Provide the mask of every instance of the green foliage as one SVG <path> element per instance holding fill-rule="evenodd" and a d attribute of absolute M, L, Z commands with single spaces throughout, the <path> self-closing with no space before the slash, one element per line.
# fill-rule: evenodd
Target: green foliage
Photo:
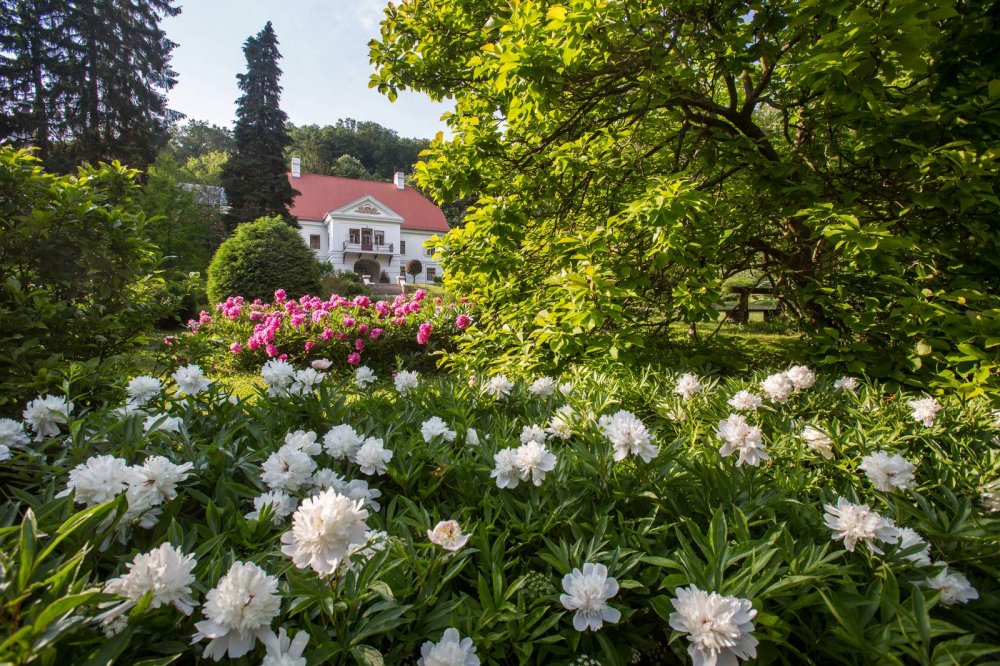
<path fill-rule="evenodd" d="M 232 133 L 229 129 L 215 125 L 211 123 L 192 119 L 183 125 L 176 126 L 171 130 L 169 143 L 166 150 L 168 154 L 183 164 L 192 159 L 198 159 L 210 154 L 217 153 L 227 154 L 236 149 Z"/>
<path fill-rule="evenodd" d="M 460 376 L 423 377 L 407 397 L 399 396 L 387 374 L 365 390 L 329 375 L 303 396 L 271 397 L 251 377 L 219 378 L 198 396 L 176 397 L 171 385 L 144 408 L 182 419 L 178 432 L 143 431 L 143 414 L 124 418 L 113 410 L 121 400 L 73 416 L 63 435 L 15 451 L 0 469 L 0 557 L 4 584 L 0 587 L 1 661 L 17 663 L 194 663 L 203 657 L 204 642 L 189 641 L 204 614 L 205 596 L 235 560 L 252 561 L 279 579 L 280 611 L 270 628 L 311 634 L 305 656 L 310 664 L 408 663 L 450 626 L 472 639 L 482 664 L 566 664 L 583 654 L 608 665 L 687 663 L 688 638 L 668 624 L 678 588 L 690 586 L 748 599 L 756 612 L 753 632 L 760 664 L 868 664 L 964 664 L 980 663 L 998 653 L 1000 521 L 980 503 L 982 485 L 1000 479 L 1000 460 L 987 442 L 997 427 L 987 401 L 949 397 L 930 428 L 911 419 L 905 394 L 863 381 L 856 392 L 834 390 L 829 376 L 782 404 L 767 404 L 746 418 L 760 428 L 771 459 L 755 468 L 721 456 L 714 426 L 731 411 L 725 401 L 739 389 L 757 390 L 762 375 L 723 380 L 702 376 L 705 390 L 686 401 L 674 393 L 675 373 L 635 371 L 620 365 L 601 373 L 579 367 L 558 379 L 572 384 L 568 394 L 532 395 L 522 377 L 507 398 L 497 401 Z M 254 497 L 266 492 L 261 466 L 294 430 L 313 431 L 320 444 L 326 431 L 343 422 L 395 452 L 383 475 L 362 476 L 356 464 L 319 452 L 316 464 L 380 491 L 380 509 L 369 504 L 368 527 L 387 534 L 368 551 L 357 549 L 333 576 L 294 566 L 282 549 L 291 518 L 273 522 L 269 508 L 249 519 Z M 58 497 L 74 467 L 97 455 L 114 455 L 135 466 L 154 455 L 194 466 L 148 528 L 126 518 L 127 495 L 74 514 L 72 497 Z M 98 616 L 126 600 L 99 591 L 110 578 L 126 574 L 134 557 L 167 542 L 195 557 L 192 616 L 138 598 L 121 633 L 107 639 Z M 824 508 L 841 495 L 922 534 L 934 559 L 967 576 L 980 595 L 976 601 L 950 604 L 925 581 L 941 568 L 912 562 L 913 550 L 882 542 L 880 555 L 861 542 L 849 553 L 824 523 Z M 523 427 L 546 424 L 567 405 L 568 438 L 545 441 L 557 462 L 541 483 L 500 490 L 490 476 L 498 450 L 519 445 Z M 596 632 L 578 632 L 560 600 L 562 576 L 588 562 L 605 564 L 621 589 L 607 602 L 623 616 Z M 649 428 L 660 453 L 647 464 L 633 456 L 617 462 L 597 419 L 621 409 L 635 412 Z M 916 464 L 916 483 L 908 490 L 878 491 L 858 469 L 861 457 L 881 448 L 900 453 Z M 429 543 L 426 532 L 447 518 L 457 520 L 470 541 L 455 553 Z M 825 459 L 799 436 L 804 424 L 811 424 L 830 436 L 832 459 Z M 455 431 L 455 441 L 422 437 L 421 424 L 435 415 Z M 257 642 L 244 663 L 259 664 L 264 649 Z M 232 404 L 226 385 L 237 387 L 241 399 Z M 312 494 L 304 488 L 291 493 L 299 500 Z M 478 432 L 479 444 L 469 443 L 470 427 Z"/>
<path fill-rule="evenodd" d="M 444 238 L 443 267 L 448 281 L 496 316 L 470 344 L 485 358 L 559 362 L 608 354 L 628 357 L 644 346 L 660 345 L 671 321 L 714 321 L 721 279 L 751 269 L 769 278 L 813 341 L 817 360 L 909 383 L 977 393 L 1000 368 L 1000 236 L 995 232 L 1000 203 L 995 191 L 1000 121 L 1000 58 L 995 47 L 998 2 L 850 1 L 845 2 L 715 3 L 686 0 L 665 5 L 634 0 L 503 3 L 461 0 L 444 5 L 404 4 L 388 7 L 379 40 L 371 42 L 375 86 L 392 98 L 403 88 L 455 100 L 450 136 L 435 138 L 415 173 L 418 184 L 441 203 L 477 195 L 464 227 Z"/>
<path fill-rule="evenodd" d="M 239 87 L 243 93 L 237 101 L 237 117 L 233 133 L 235 145 L 222 171 L 221 178 L 230 206 L 229 219 L 232 224 L 238 224 L 266 216 L 280 216 L 290 224 L 298 226 L 288 211 L 296 193 L 288 181 L 283 151 L 292 142 L 285 126 L 288 117 L 280 108 L 280 76 L 278 42 L 272 25 L 269 21 L 260 33 L 247 39 L 243 48 L 247 64 L 247 73 L 238 75 Z"/>
<path fill-rule="evenodd" d="M 136 204 L 136 172 L 117 164 L 83 168 L 74 176 L 54 176 L 43 171 L 37 160 L 25 152 L 4 148 L 0 150 L 0 274 L 4 275 L 0 291 L 0 412 L 14 412 L 20 402 L 61 382 L 73 368 L 72 361 L 85 362 L 87 376 L 98 378 L 100 362 L 119 355 L 127 355 L 142 334 L 177 305 L 159 269 L 160 252 L 145 236 L 147 220 Z"/>
<path fill-rule="evenodd" d="M 285 153 L 286 161 L 296 156 L 302 159 L 303 172 L 386 181 L 391 181 L 397 171 L 409 172 L 418 159 L 420 153 L 429 143 L 427 139 L 402 138 L 397 133 L 374 122 L 349 119 L 341 119 L 334 125 L 320 126 L 314 125 L 296 126 L 289 124 L 288 131 L 292 141 Z M 358 161 L 367 176 L 357 176 L 343 173 L 344 167 L 337 164 L 343 157 L 350 157 Z"/>
<path fill-rule="evenodd" d="M 320 296 L 327 297 L 331 295 L 336 294 L 346 297 L 351 297 L 359 295 L 369 295 L 370 289 L 364 285 L 360 275 L 352 271 L 332 271 L 325 274 L 322 278 Z"/>
<path fill-rule="evenodd" d="M 329 175 L 365 180 L 374 180 L 374 176 L 366 170 L 363 164 L 356 158 L 350 155 L 346 154 L 337 158 L 329 170 Z"/>
<path fill-rule="evenodd" d="M 233 295 L 240 295 L 251 301 L 257 298 L 269 301 L 277 289 L 284 289 L 291 298 L 316 293 L 320 287 L 321 270 L 314 254 L 306 245 L 299 233 L 276 216 L 240 225 L 232 236 L 220 245 L 208 268 L 207 295 L 211 303 L 220 302 Z"/>
<path fill-rule="evenodd" d="M 80 164 L 117 160 L 143 170 L 167 141 L 167 130 L 177 114 L 167 108 L 167 92 L 174 86 L 176 73 L 170 67 L 171 53 L 176 44 L 167 39 L 160 22 L 181 12 L 173 0 L 147 0 L 125 3 L 108 0 L 92 0 L 84 6 L 70 0 L 3 0 L 0 4 L 0 52 L 5 53 L 0 73 L 0 135 L 20 147 L 35 146 L 48 169 L 71 173 Z"/>

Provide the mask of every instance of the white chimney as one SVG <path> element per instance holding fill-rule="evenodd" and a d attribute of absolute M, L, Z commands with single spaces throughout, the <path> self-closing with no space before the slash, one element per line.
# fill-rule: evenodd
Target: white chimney
<path fill-rule="evenodd" d="M 293 157 L 291 161 L 291 174 L 293 178 L 301 178 L 301 159 L 298 157 Z"/>
<path fill-rule="evenodd" d="M 403 190 L 405 186 L 404 173 L 402 172 L 396 172 L 394 178 L 396 186 L 398 190 Z"/>

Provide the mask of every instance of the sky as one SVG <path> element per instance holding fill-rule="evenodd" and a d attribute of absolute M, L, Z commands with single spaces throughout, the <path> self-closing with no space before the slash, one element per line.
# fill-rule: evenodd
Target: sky
<path fill-rule="evenodd" d="M 161 25 L 170 40 L 178 44 L 172 54 L 172 67 L 178 74 L 178 83 L 169 93 L 170 108 L 185 114 L 188 118 L 208 121 L 223 126 L 231 126 L 235 116 L 235 101 L 240 95 L 235 75 L 246 70 L 242 47 L 246 38 L 259 32 L 270 19 L 277 35 L 282 58 L 282 107 L 293 124 L 333 125 L 341 117 L 376 122 L 405 137 L 430 138 L 447 128 L 439 117 L 449 108 L 418 93 L 402 92 L 394 103 L 367 85 L 372 71 L 366 44 L 379 34 L 379 23 L 388 0 L 179 0 L 181 15 L 164 19 Z"/>

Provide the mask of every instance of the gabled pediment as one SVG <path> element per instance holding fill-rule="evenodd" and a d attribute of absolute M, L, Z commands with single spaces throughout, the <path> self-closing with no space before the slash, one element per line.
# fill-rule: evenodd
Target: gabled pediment
<path fill-rule="evenodd" d="M 404 218 L 373 196 L 366 195 L 326 214 L 326 220 L 343 219 L 403 223 Z"/>

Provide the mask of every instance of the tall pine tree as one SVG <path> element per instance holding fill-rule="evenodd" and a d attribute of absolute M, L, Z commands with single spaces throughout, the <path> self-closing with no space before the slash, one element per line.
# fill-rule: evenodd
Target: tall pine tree
<path fill-rule="evenodd" d="M 119 160 L 143 169 L 167 141 L 167 130 L 178 115 L 167 108 L 166 92 L 176 84 L 169 57 L 175 46 L 158 26 L 162 18 L 180 13 L 173 0 L 0 0 L 0 136 L 17 145 L 36 145 L 48 167 L 66 171 L 83 162 Z"/>
<path fill-rule="evenodd" d="M 235 148 L 223 170 L 222 180 L 231 209 L 229 215 L 231 225 L 249 221 L 264 216 L 279 215 L 295 227 L 297 223 L 289 213 L 289 207 L 297 193 L 287 179 L 284 152 L 291 140 L 286 129 L 287 116 L 279 107 L 281 93 L 278 42 L 270 21 L 260 33 L 247 39 L 243 49 L 247 62 L 247 72 L 237 76 L 243 94 L 237 101 L 237 118 L 234 131 Z"/>

